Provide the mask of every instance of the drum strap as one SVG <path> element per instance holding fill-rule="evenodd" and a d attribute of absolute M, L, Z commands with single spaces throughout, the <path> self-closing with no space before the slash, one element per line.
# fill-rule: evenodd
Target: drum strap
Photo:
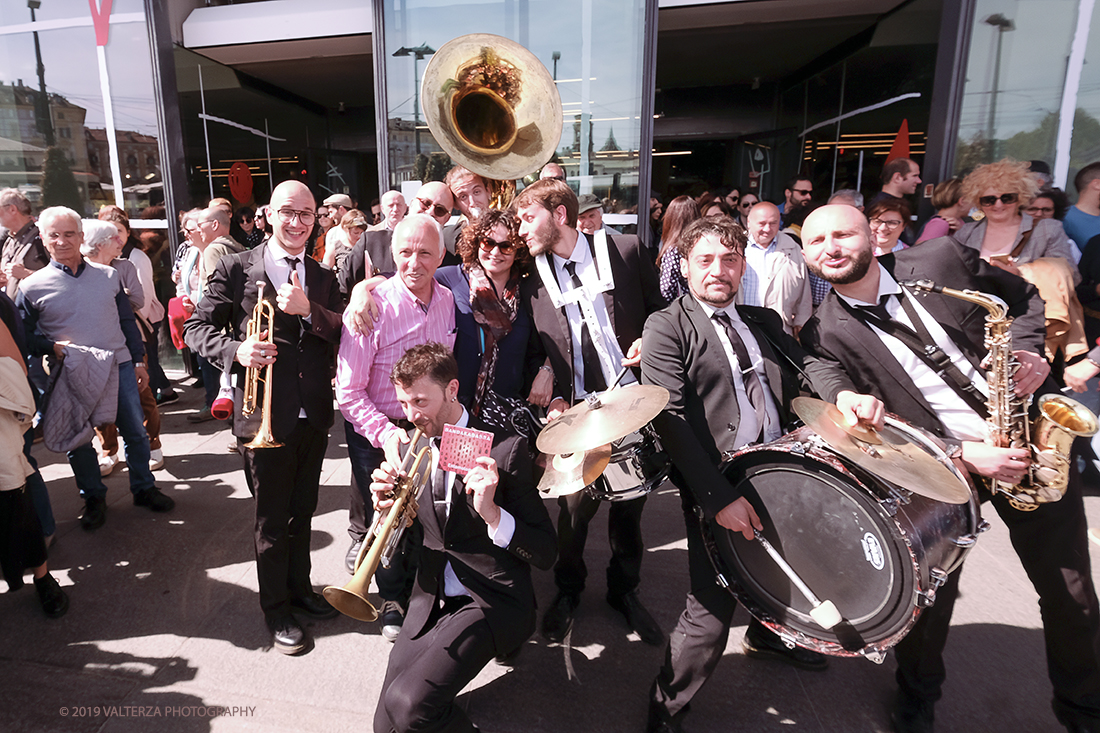
<path fill-rule="evenodd" d="M 857 318 L 895 338 L 908 348 L 938 376 L 973 410 L 981 417 L 987 418 L 989 414 L 986 402 L 981 392 L 952 361 L 930 334 L 913 305 L 904 294 L 898 295 L 901 306 L 913 324 L 912 328 L 889 317 L 885 307 L 892 295 L 884 295 L 878 306 L 866 306 L 852 307 L 842 300 Z"/>

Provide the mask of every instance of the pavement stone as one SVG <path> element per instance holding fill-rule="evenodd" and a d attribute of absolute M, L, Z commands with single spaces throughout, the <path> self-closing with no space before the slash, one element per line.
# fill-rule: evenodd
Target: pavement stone
<path fill-rule="evenodd" d="M 0 709 L 0 731 L 100 732 L 159 731 L 356 731 L 370 729 L 390 647 L 376 626 L 347 619 L 305 622 L 315 644 L 306 655 L 291 658 L 273 651 L 258 605 L 252 545 L 253 510 L 238 456 L 226 450 L 231 436 L 223 422 L 190 424 L 185 417 L 201 408 L 201 390 L 182 387 L 180 401 L 162 407 L 165 468 L 157 473 L 158 485 L 178 502 L 174 512 L 158 515 L 132 505 L 124 465 L 109 478 L 107 525 L 92 534 L 80 530 L 76 518 L 82 507 L 65 457 L 34 447 L 52 498 L 59 529 L 49 566 L 72 600 L 66 617 L 53 622 L 42 616 L 32 589 L 0 594 L 0 682 L 10 701 Z M 490 663 L 459 698 L 481 730 L 497 733 L 626 732 L 643 730 L 649 689 L 664 650 L 643 644 L 605 602 L 604 570 L 609 556 L 605 523 L 599 515 L 592 525 L 588 546 L 590 580 L 567 645 L 548 645 L 539 635 L 529 641 L 510 670 Z M 947 652 L 948 680 L 936 713 L 940 731 L 1060 731 L 1052 712 L 1037 598 L 1011 548 L 1004 524 L 991 512 L 992 530 L 983 535 L 967 561 Z M 690 733 L 742 731 L 891 731 L 888 714 L 894 691 L 892 657 L 880 666 L 861 659 L 832 659 L 828 671 L 814 673 L 745 658 L 739 647 L 749 616 L 739 609 L 722 664 L 696 699 L 684 728 Z M 667 633 L 675 625 L 687 590 L 686 547 L 678 495 L 668 484 L 651 495 L 642 521 L 647 547 L 640 597 Z M 312 540 L 314 585 L 345 584 L 346 512 L 349 469 L 339 417 L 329 440 Z M 552 573 L 535 571 L 536 593 L 543 607 L 554 597 Z M 1085 506 L 1094 526 L 1100 526 L 1100 496 L 1087 496 Z M 212 716 L 212 707 L 243 708 L 245 714 Z"/>

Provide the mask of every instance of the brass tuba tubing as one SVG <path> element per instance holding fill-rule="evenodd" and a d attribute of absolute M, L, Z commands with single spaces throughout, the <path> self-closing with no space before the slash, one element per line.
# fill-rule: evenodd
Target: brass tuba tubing
<path fill-rule="evenodd" d="M 380 613 L 368 599 L 370 583 L 385 555 L 395 547 L 408 523 L 410 507 L 415 506 L 417 496 L 427 480 L 429 466 L 422 466 L 426 456 L 430 465 L 430 449 L 425 447 L 416 453 L 415 447 L 422 435 L 419 427 L 414 433 L 399 468 L 399 476 L 393 488 L 394 503 L 385 514 L 378 513 L 373 521 L 358 555 L 354 576 L 344 587 L 328 586 L 322 591 L 326 600 L 342 614 L 364 622 L 374 622 Z"/>
<path fill-rule="evenodd" d="M 246 373 L 242 411 L 242 415 L 249 416 L 255 412 L 260 384 L 262 381 L 264 389 L 260 428 L 253 440 L 245 444 L 246 448 L 255 449 L 280 447 L 284 445 L 275 440 L 271 428 L 271 408 L 274 362 L 264 367 L 247 367 Z M 274 345 L 274 306 L 263 298 L 265 282 L 257 281 L 257 301 L 246 329 L 246 339 L 255 338 L 258 343 Z M 266 331 L 267 336 L 260 341 L 260 334 Z"/>

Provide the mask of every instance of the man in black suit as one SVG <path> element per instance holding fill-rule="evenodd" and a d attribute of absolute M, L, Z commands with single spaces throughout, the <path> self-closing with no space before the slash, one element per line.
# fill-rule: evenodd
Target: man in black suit
<path fill-rule="evenodd" d="M 643 324 L 647 316 L 664 306 L 655 269 L 636 236 L 582 235 L 576 228 L 579 200 L 565 182 L 545 178 L 526 188 L 512 203 L 520 220 L 520 235 L 525 238 L 541 277 L 527 278 L 521 286 L 521 298 L 530 312 L 554 377 L 553 394 L 547 413 L 552 420 L 588 394 L 605 391 L 623 366 L 638 366 Z M 610 504 L 608 520 L 612 557 L 607 573 L 607 599 L 646 643 L 658 645 L 664 635 L 637 597 L 643 548 L 640 519 L 646 496 Z M 543 633 L 549 640 L 560 642 L 569 630 L 587 575 L 583 554 L 589 524 L 601 503 L 583 491 L 560 499 L 558 561 L 554 572 L 558 593 L 543 617 Z M 628 373 L 622 384 L 635 382 L 634 376 Z"/>
<path fill-rule="evenodd" d="M 286 181 L 274 188 L 266 214 L 274 232 L 268 242 L 254 250 L 222 257 L 209 281 L 207 291 L 183 329 L 187 345 L 223 371 L 230 366 L 237 384 L 233 432 L 242 446 L 246 476 L 257 503 L 255 544 L 261 606 L 277 650 L 294 655 L 307 647 L 305 632 L 290 612 L 297 611 L 314 618 L 333 618 L 337 613 L 310 585 L 310 522 L 316 508 L 321 467 L 333 418 L 332 372 L 341 330 L 341 297 L 333 273 L 303 254 L 315 217 L 314 198 L 306 186 L 296 181 Z M 244 337 L 257 300 L 257 281 L 265 283 L 264 298 L 274 305 L 273 345 L 260 342 L 268 333 Z M 274 364 L 271 380 L 260 388 L 255 412 L 248 418 L 241 413 L 245 368 L 264 368 Z M 266 388 L 271 388 L 271 434 L 283 447 L 255 449 L 243 448 L 259 431 Z"/>
<path fill-rule="evenodd" d="M 439 467 L 439 439 L 447 423 L 487 431 L 488 427 L 469 414 L 458 400 L 458 366 L 450 349 L 436 342 L 409 348 L 390 374 L 407 419 L 421 430 L 432 450 L 428 482 L 419 498 L 419 514 L 424 536 L 416 579 L 402 633 L 391 652 L 374 723 L 374 733 L 417 731 L 477 731 L 463 711 L 453 703 L 457 695 L 491 659 L 515 653 L 535 629 L 535 600 L 529 566 L 548 569 L 554 561 L 555 541 L 553 526 L 533 482 L 530 457 L 525 440 L 517 436 L 495 436 L 490 457 L 481 457 L 465 477 Z M 389 506 L 397 471 L 387 462 L 373 473 L 372 489 L 379 511 Z"/>
<path fill-rule="evenodd" d="M 760 441 L 767 442 L 780 437 L 793 419 L 789 404 L 804 389 L 834 395 L 838 407 L 854 423 L 859 419 L 880 424 L 883 411 L 879 400 L 856 393 L 842 370 L 808 356 L 784 330 L 782 319 L 771 309 L 734 304 L 744 267 L 745 230 L 722 221 L 704 219 L 692 223 L 681 236 L 681 270 L 691 290 L 645 322 L 642 350 L 642 382 L 662 386 L 671 393 L 667 408 L 652 422 L 676 468 L 670 476 L 681 492 L 687 532 L 690 586 L 686 607 L 669 641 L 664 662 L 651 691 L 648 732 L 678 731 L 691 699 L 711 675 L 724 651 L 736 602 L 731 594 L 716 583 L 713 567 L 708 558 L 696 512 L 699 507 L 708 520 L 753 540 L 753 529 L 764 528 L 752 505 L 729 482 L 718 468 L 725 454 Z M 778 637 L 754 620 L 746 635 L 746 652 L 752 656 L 778 658 L 808 669 L 825 668 L 822 656 L 804 649 L 787 650 Z M 793 361 L 804 377 L 790 366 Z"/>
<path fill-rule="evenodd" d="M 1054 687 L 1053 707 L 1060 722 L 1072 731 L 1100 730 L 1100 611 L 1091 576 L 1085 518 L 1079 477 L 1071 475 L 1067 493 L 1059 502 L 1042 504 L 1032 513 L 1012 509 L 1004 495 L 986 492 L 987 478 L 1018 484 L 1030 463 L 1030 450 L 986 446 L 985 397 L 988 376 L 983 369 L 985 307 L 939 293 L 915 297 L 901 282 L 927 278 L 944 287 L 975 290 L 998 296 L 1009 305 L 1013 353 L 1021 365 L 1013 377 L 1017 394 L 1056 391 L 1042 354 L 1045 334 L 1043 305 L 1034 288 L 1021 279 L 981 260 L 977 252 L 945 237 L 874 260 L 867 221 L 859 211 L 847 206 L 826 206 L 810 214 L 803 227 L 804 253 L 809 269 L 834 286 L 800 335 L 807 350 L 846 369 L 858 388 L 882 398 L 888 410 L 939 436 L 972 474 L 983 500 L 990 500 L 1009 530 L 1013 545 L 1040 598 L 1050 677 Z M 942 657 L 961 570 L 953 573 L 909 634 L 897 647 L 899 693 L 892 712 L 897 731 L 932 731 L 934 702 L 940 697 L 945 671 Z M 925 362 L 925 348 L 910 349 L 899 323 L 925 334 L 920 343 L 934 342 L 954 366 L 938 373 Z"/>

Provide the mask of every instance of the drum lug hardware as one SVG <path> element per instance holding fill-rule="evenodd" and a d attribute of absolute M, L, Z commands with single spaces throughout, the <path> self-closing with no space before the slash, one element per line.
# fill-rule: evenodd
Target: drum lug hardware
<path fill-rule="evenodd" d="M 942 587 L 948 578 L 948 574 L 942 569 L 938 567 L 932 567 L 929 572 L 930 580 L 933 588 L 937 588 Z"/>
<path fill-rule="evenodd" d="M 934 605 L 935 601 L 936 592 L 933 588 L 927 591 L 918 592 L 916 595 L 916 607 L 923 609 L 928 608 Z"/>
<path fill-rule="evenodd" d="M 982 534 L 989 530 L 991 527 L 990 523 L 986 520 L 982 519 L 979 523 L 977 527 L 977 534 Z"/>
<path fill-rule="evenodd" d="M 882 505 L 886 512 L 892 517 L 896 516 L 898 511 L 898 500 L 893 498 L 883 500 Z"/>
<path fill-rule="evenodd" d="M 779 633 L 778 635 L 783 644 L 789 649 L 794 649 L 796 646 L 795 637 L 785 633 Z"/>
<path fill-rule="evenodd" d="M 878 650 L 872 651 L 864 651 L 863 654 L 865 658 L 874 663 L 880 665 L 884 662 L 886 656 L 885 652 Z"/>
<path fill-rule="evenodd" d="M 729 589 L 730 585 L 728 581 L 722 573 L 716 573 L 716 581 L 718 585 L 724 589 Z"/>
<path fill-rule="evenodd" d="M 952 540 L 953 544 L 961 548 L 969 549 L 974 546 L 977 540 L 977 534 L 968 534 L 956 538 Z"/>

